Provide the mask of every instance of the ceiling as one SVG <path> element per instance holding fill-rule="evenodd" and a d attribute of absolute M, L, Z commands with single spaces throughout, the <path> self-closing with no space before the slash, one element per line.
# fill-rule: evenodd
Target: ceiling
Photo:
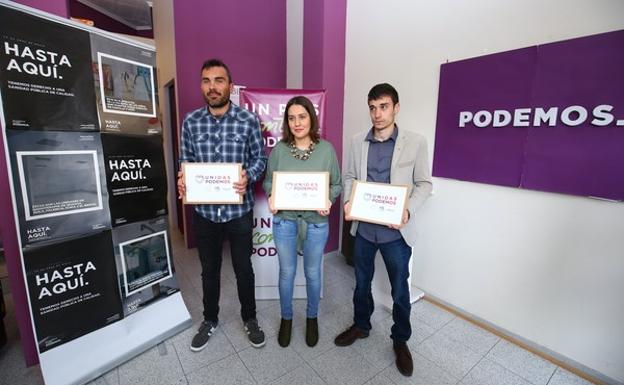
<path fill-rule="evenodd" d="M 136 30 L 148 30 L 152 29 L 151 7 L 152 1 L 140 0 L 76 0 L 79 2 Z"/>

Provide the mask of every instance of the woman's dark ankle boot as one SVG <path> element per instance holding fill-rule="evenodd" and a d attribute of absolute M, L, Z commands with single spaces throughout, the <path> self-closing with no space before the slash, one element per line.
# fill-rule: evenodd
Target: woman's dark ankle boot
<path fill-rule="evenodd" d="M 315 346 L 318 342 L 319 336 L 318 327 L 318 323 L 317 318 L 306 318 L 306 344 L 310 347 Z"/>
<path fill-rule="evenodd" d="M 278 341 L 279 345 L 283 347 L 287 347 L 290 344 L 292 328 L 292 320 L 288 320 L 282 319 L 281 320 L 278 336 Z"/>

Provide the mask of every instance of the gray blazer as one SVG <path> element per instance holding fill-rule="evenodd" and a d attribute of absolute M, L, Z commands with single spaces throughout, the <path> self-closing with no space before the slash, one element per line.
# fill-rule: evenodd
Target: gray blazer
<path fill-rule="evenodd" d="M 426 139 L 422 135 L 403 129 L 399 129 L 395 145 L 391 165 L 391 184 L 403 184 L 412 186 L 409 196 L 407 207 L 410 214 L 410 220 L 402 227 L 400 231 L 407 244 L 413 246 L 416 237 L 414 215 L 431 193 L 432 189 L 431 172 L 429 167 L 428 154 Z M 345 202 L 350 199 L 353 184 L 354 180 L 366 181 L 367 175 L 367 166 L 369 142 L 365 140 L 368 130 L 357 134 L 352 139 L 350 149 L 347 155 L 347 167 L 343 175 L 344 195 Z M 351 228 L 351 234 L 355 237 L 359 221 L 353 221 Z"/>

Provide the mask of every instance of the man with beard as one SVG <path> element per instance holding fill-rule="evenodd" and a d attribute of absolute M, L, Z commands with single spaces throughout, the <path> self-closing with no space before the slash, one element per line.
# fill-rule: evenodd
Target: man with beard
<path fill-rule="evenodd" d="M 191 351 L 200 351 L 205 347 L 218 324 L 220 285 L 220 273 L 222 258 L 222 245 L 225 238 L 229 239 L 233 269 L 235 273 L 242 320 L 251 345 L 259 348 L 265 345 L 265 336 L 256 319 L 255 289 L 254 274 L 251 262 L 253 209 L 254 200 L 253 185 L 261 176 L 265 168 L 267 159 L 264 150 L 259 120 L 254 114 L 231 103 L 230 94 L 233 89 L 231 74 L 225 63 L 217 59 L 204 61 L 201 72 L 201 91 L 207 105 L 191 112 L 185 118 L 182 129 L 180 162 L 241 163 L 243 168 L 239 182 L 233 183 L 234 190 L 243 196 L 242 204 L 199 204 L 195 206 L 193 221 L 199 256 L 202 268 L 203 310 L 204 319 L 191 343 Z M 185 195 L 184 175 L 180 170 L 177 184 L 180 198 Z"/>

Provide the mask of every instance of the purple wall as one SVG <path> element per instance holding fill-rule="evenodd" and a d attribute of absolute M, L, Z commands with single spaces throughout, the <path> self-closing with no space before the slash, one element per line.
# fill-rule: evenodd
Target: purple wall
<path fill-rule="evenodd" d="M 326 112 L 325 128 L 327 135 L 326 139 L 333 144 L 340 162 L 342 161 L 343 123 L 345 67 L 346 4 L 346 0 L 305 0 L 304 6 L 303 86 L 306 89 L 326 89 Z M 326 250 L 338 250 L 341 203 L 337 201 L 332 208 L 330 216 L 330 223 L 331 229 Z"/>
<path fill-rule="evenodd" d="M 94 26 L 97 28 L 112 32 L 138 36 L 149 38 L 153 38 L 153 30 L 137 30 L 126 25 L 102 13 L 75 0 L 69 0 L 69 12 L 71 17 L 88 19 L 94 21 Z"/>
<path fill-rule="evenodd" d="M 46 12 L 51 13 L 64 18 L 69 18 L 69 13 L 68 0 L 44 0 L 46 1 L 38 0 L 13 0 L 17 3 L 32 7 Z"/>
<path fill-rule="evenodd" d="M 257 1 L 239 1 L 217 0 L 208 2 L 201 0 L 174 1 L 174 14 L 176 58 L 176 82 L 180 128 L 185 115 L 190 111 L 205 105 L 200 90 L 200 69 L 205 60 L 214 57 L 220 58 L 229 66 L 235 84 L 258 88 L 286 88 L 286 0 Z M 192 248 L 195 244 L 192 231 L 186 231 L 187 245 Z"/>

